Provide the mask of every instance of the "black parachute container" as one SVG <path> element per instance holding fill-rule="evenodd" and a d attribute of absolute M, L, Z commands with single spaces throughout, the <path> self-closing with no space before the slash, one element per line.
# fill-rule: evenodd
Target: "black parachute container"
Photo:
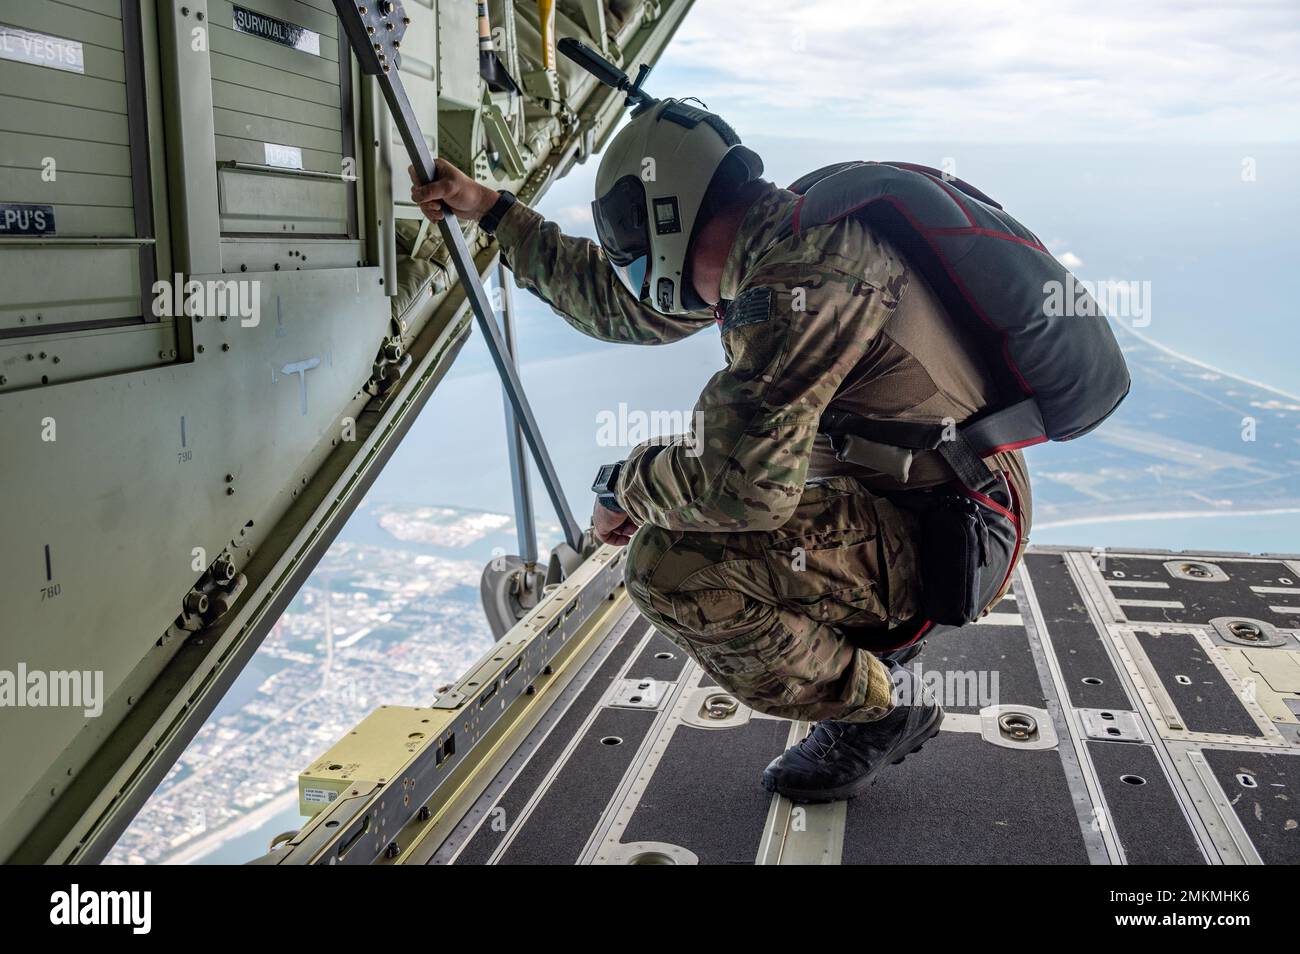
<path fill-rule="evenodd" d="M 931 168 L 905 163 L 847 162 L 815 171 L 789 187 L 801 196 L 792 221 L 796 233 L 852 215 L 861 218 L 887 238 L 927 280 L 950 313 L 970 326 L 985 346 L 990 371 L 1005 369 L 1005 395 L 995 406 L 984 409 L 960 428 L 972 447 L 982 455 L 1050 440 L 1066 441 L 1089 432 L 1111 414 L 1129 391 L 1130 379 L 1120 347 L 1101 309 L 1033 233 L 976 188 Z M 1064 295 L 1070 306 L 1063 313 L 1056 306 Z"/>

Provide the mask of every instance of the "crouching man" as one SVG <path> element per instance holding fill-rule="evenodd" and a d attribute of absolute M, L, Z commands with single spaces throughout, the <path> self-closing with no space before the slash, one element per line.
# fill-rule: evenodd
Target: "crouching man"
<path fill-rule="evenodd" d="M 853 214 L 822 222 L 800 221 L 802 196 L 761 179 L 762 162 L 719 117 L 684 102 L 664 99 L 639 112 L 608 146 L 600 165 L 593 211 L 600 243 L 568 236 L 511 195 L 481 185 L 440 159 L 435 183 L 412 188 L 413 199 L 435 221 L 446 207 L 494 233 L 519 285 L 533 291 L 581 332 L 604 341 L 654 346 L 717 327 L 727 359 L 697 399 L 695 435 L 643 445 L 599 476 L 593 528 L 601 541 L 628 546 L 626 587 L 640 610 L 693 657 L 720 685 L 759 712 L 816 723 L 809 736 L 769 764 L 761 779 L 766 788 L 803 802 L 850 798 L 864 791 L 883 767 L 901 760 L 938 732 L 944 712 L 912 672 L 882 651 L 918 642 L 925 629 L 924 509 L 909 505 L 974 468 L 993 478 L 980 495 L 1006 514 L 1008 531 L 993 580 L 977 597 L 976 616 L 1004 593 L 1029 529 L 1030 488 L 1022 456 L 1011 448 L 954 459 L 932 446 L 895 447 L 877 433 L 837 442 L 827 420 L 875 422 L 923 434 L 973 418 L 1003 393 L 1004 385 L 965 329 L 885 234 Z"/>

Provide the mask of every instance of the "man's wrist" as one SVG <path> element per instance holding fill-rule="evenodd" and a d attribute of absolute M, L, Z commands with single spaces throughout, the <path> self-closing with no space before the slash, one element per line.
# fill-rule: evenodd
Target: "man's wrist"
<path fill-rule="evenodd" d="M 486 194 L 484 199 L 485 209 L 481 215 L 479 223 L 481 228 L 490 234 L 495 232 L 505 214 L 517 200 L 513 193 L 506 191 L 498 191 L 485 187 Z"/>

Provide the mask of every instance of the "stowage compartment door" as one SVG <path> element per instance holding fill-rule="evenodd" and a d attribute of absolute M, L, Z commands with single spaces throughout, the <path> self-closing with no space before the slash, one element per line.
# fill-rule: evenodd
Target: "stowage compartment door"
<path fill-rule="evenodd" d="M 218 175 L 220 227 L 224 237 L 345 238 L 356 236 L 351 71 L 346 49 L 340 46 L 338 23 L 328 0 L 213 0 L 209 4 L 214 135 Z"/>
<path fill-rule="evenodd" d="M 65 0 L 57 3 L 26 0 L 0 0 L 0 251 L 5 295 L 0 296 L 0 340 L 155 321 L 148 303 L 156 265 L 138 0 Z M 8 374 L 8 385 L 18 384 L 19 374 Z"/>

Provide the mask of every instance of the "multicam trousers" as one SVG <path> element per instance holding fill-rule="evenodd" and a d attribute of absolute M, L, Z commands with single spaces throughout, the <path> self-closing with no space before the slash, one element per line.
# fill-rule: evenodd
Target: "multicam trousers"
<path fill-rule="evenodd" d="M 625 584 L 643 614 L 688 653 L 721 685 L 757 711 L 792 719 L 872 721 L 887 713 L 893 689 L 887 670 L 872 653 L 849 644 L 835 626 L 882 626 L 907 620 L 920 610 L 920 586 L 916 571 L 917 518 L 867 491 L 853 478 L 830 478 L 807 483 L 792 519 L 772 532 L 683 532 L 643 526 L 630 542 Z"/>

